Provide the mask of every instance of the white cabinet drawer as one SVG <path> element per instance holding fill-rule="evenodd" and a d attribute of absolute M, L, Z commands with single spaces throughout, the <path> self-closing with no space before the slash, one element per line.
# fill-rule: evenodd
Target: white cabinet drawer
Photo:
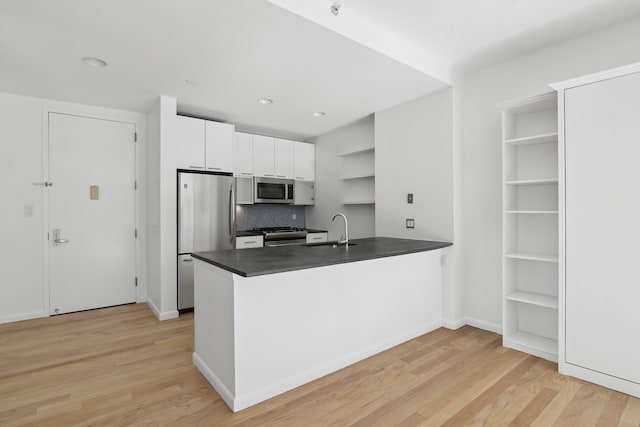
<path fill-rule="evenodd" d="M 328 241 L 328 232 L 322 232 L 320 233 L 311 233 L 307 234 L 306 238 L 306 242 L 309 243 L 319 243 Z"/>
<path fill-rule="evenodd" d="M 264 246 L 263 236 L 244 236 L 240 237 L 236 237 L 236 249 L 257 248 Z"/>

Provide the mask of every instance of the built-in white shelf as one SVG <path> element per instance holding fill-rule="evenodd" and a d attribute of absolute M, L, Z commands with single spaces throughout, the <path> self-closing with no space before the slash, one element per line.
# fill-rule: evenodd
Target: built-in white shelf
<path fill-rule="evenodd" d="M 545 133 L 545 134 L 522 137 L 510 139 L 505 140 L 504 143 L 510 145 L 517 146 L 548 143 L 558 142 L 558 133 Z"/>
<path fill-rule="evenodd" d="M 557 263 L 559 260 L 558 255 L 537 254 L 531 253 L 508 253 L 504 255 L 507 258 L 527 260 L 534 261 L 549 262 L 553 262 Z"/>
<path fill-rule="evenodd" d="M 557 184 L 559 179 L 555 178 L 551 178 L 553 179 L 540 179 L 524 180 L 520 180 L 506 181 L 504 185 L 538 185 L 553 184 Z"/>
<path fill-rule="evenodd" d="M 558 309 L 558 297 L 549 296 L 536 293 L 521 291 L 516 291 L 505 295 L 505 299 L 512 301 L 550 308 L 554 309 Z"/>
<path fill-rule="evenodd" d="M 372 173 L 366 173 L 364 174 L 354 175 L 341 177 L 340 179 L 343 180 L 366 179 L 364 178 L 374 178 L 376 174 Z"/>
<path fill-rule="evenodd" d="M 557 214 L 560 212 L 557 210 L 507 210 L 509 211 L 505 211 L 505 213 L 510 214 Z"/>
<path fill-rule="evenodd" d="M 502 111 L 503 207 L 504 216 L 503 229 L 503 345 L 553 361 L 557 361 L 558 349 L 557 332 L 558 328 L 558 297 L 558 276 L 559 260 L 558 251 L 559 215 L 558 190 L 558 125 L 557 96 L 555 92 L 503 103 L 498 106 Z"/>
<path fill-rule="evenodd" d="M 346 200 L 342 202 L 345 205 L 366 205 L 375 204 L 375 200 Z"/>
<path fill-rule="evenodd" d="M 365 148 L 352 151 L 339 154 L 337 155 L 341 157 L 356 155 L 369 153 L 373 153 L 376 149 L 373 147 L 368 147 L 370 148 Z"/>
<path fill-rule="evenodd" d="M 548 360 L 557 361 L 558 349 L 558 341 L 553 339 L 522 331 L 517 331 L 514 333 L 507 334 L 504 338 L 504 345 L 544 358 Z"/>

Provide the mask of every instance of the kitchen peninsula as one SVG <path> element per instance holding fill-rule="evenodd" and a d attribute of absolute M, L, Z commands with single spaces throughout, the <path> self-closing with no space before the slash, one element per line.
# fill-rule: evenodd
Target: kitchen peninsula
<path fill-rule="evenodd" d="M 240 410 L 337 370 L 441 326 L 441 250 L 452 243 L 378 237 L 354 240 L 347 247 L 324 244 L 207 252 L 193 254 L 195 266 L 195 347 L 193 362 L 234 412 Z"/>

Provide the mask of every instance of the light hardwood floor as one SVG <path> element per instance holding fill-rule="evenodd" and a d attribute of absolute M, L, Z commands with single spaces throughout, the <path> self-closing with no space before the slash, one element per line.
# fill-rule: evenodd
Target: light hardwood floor
<path fill-rule="evenodd" d="M 191 363 L 193 347 L 193 317 L 190 313 L 172 321 L 158 322 L 145 304 L 117 307 L 0 325 L 0 426 L 103 426 L 157 425 L 192 426 L 418 426 L 508 425 L 525 426 L 640 426 L 640 400 L 594 385 L 557 374 L 555 364 L 501 347 L 501 336 L 470 327 L 454 331 L 439 329 L 234 415 Z"/>

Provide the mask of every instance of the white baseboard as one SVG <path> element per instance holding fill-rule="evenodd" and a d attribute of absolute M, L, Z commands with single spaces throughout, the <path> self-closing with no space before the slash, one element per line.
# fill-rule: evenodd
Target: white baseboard
<path fill-rule="evenodd" d="M 195 351 L 192 355 L 192 360 L 194 364 L 214 388 L 231 409 L 235 412 L 241 409 L 239 409 L 234 407 L 235 396 L 229 390 L 219 378 L 215 375 L 198 354 Z"/>
<path fill-rule="evenodd" d="M 177 318 L 179 315 L 178 311 L 176 310 L 165 312 L 161 312 L 160 310 L 154 303 L 150 298 L 146 302 L 149 307 L 159 321 L 162 321 Z"/>
<path fill-rule="evenodd" d="M 231 407 L 234 412 L 241 410 L 295 388 L 299 386 L 337 371 L 343 368 L 405 342 L 430 332 L 441 327 L 442 322 L 438 320 L 411 331 L 381 342 L 358 351 L 341 358 L 332 360 L 322 365 L 301 373 L 265 388 L 243 396 L 236 396 Z M 222 392 L 213 384 L 225 401 L 229 404 Z M 205 377 L 209 378 L 205 373 Z"/>
<path fill-rule="evenodd" d="M 470 326 L 489 331 L 502 335 L 502 325 L 493 323 L 478 319 L 467 317 L 465 317 L 465 323 Z"/>
<path fill-rule="evenodd" d="M 442 319 L 442 326 L 448 329 L 456 330 L 463 326 L 467 325 L 475 327 L 481 329 L 497 333 L 498 334 L 502 334 L 502 326 L 498 324 L 477 319 L 468 317 L 464 317 L 456 320 Z"/>
<path fill-rule="evenodd" d="M 194 364 L 232 410 L 236 412 L 261 402 L 316 379 L 337 371 L 345 367 L 407 341 L 435 330 L 441 326 L 441 321 L 435 321 L 414 330 L 363 349 L 341 358 L 336 359 L 307 371 L 285 379 L 260 390 L 241 396 L 234 395 L 206 364 L 198 354 L 194 352 L 192 358 Z"/>
<path fill-rule="evenodd" d="M 42 311 L 36 311 L 32 312 L 18 313 L 13 314 L 5 315 L 0 316 L 0 324 L 13 322 L 32 319 L 44 317 L 48 317 L 50 315 Z"/>
<path fill-rule="evenodd" d="M 466 325 L 465 318 L 461 318 L 456 320 L 443 319 L 442 322 L 442 326 L 447 329 L 456 330 Z"/>

